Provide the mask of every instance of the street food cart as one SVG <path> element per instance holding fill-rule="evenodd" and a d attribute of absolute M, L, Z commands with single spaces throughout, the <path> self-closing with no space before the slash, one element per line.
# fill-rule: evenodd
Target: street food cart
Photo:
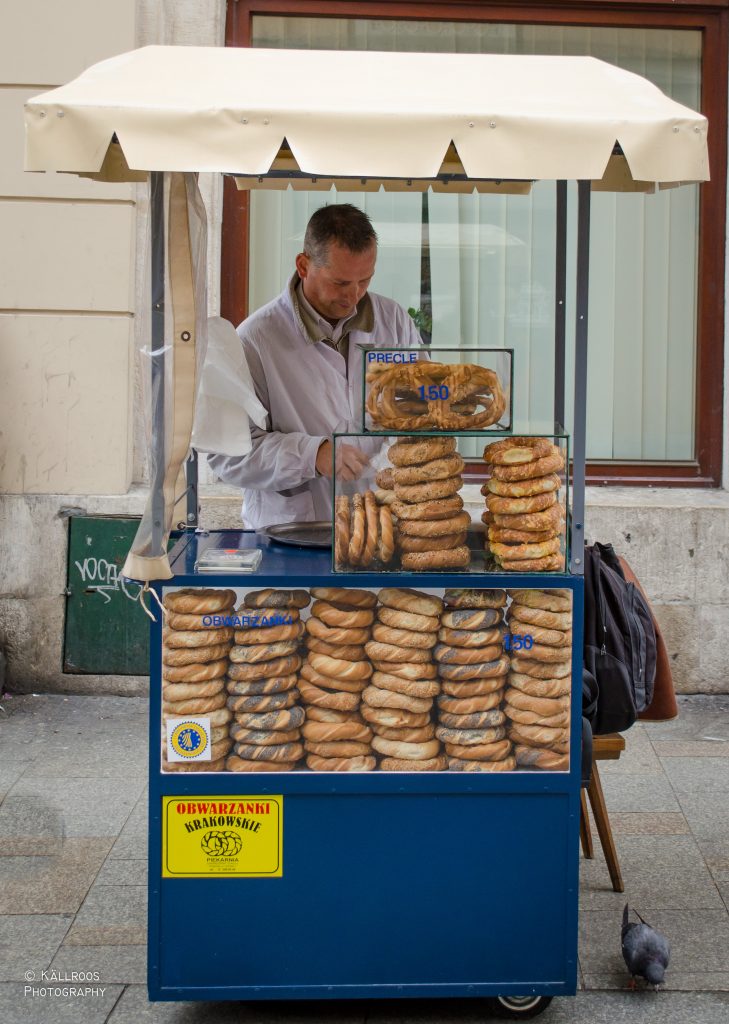
<path fill-rule="evenodd" d="M 71 83 L 27 103 L 27 167 L 116 180 L 150 180 L 151 317 L 142 366 L 151 385 L 150 500 L 124 572 L 152 586 L 150 752 L 149 990 L 150 999 L 498 998 L 501 1012 L 526 1018 L 542 1011 L 552 997 L 576 991 L 589 225 L 590 189 L 647 191 L 707 179 L 706 121 L 636 76 L 590 58 L 247 50 L 151 47 L 101 62 Z M 194 175 L 200 170 L 232 174 L 241 188 L 271 188 L 526 193 L 537 178 L 556 182 L 554 423 L 533 425 L 514 404 L 512 380 L 521 370 L 507 352 L 360 350 L 350 357 L 351 407 L 333 445 L 357 445 L 373 456 L 364 481 L 334 481 L 331 524 L 287 523 L 277 532 L 198 531 L 195 474 L 183 478 L 206 345 L 205 216 Z M 565 431 L 567 180 L 578 182 L 571 432 Z M 483 527 L 462 506 L 463 474 L 478 464 L 484 479 Z M 169 533 L 181 518 L 182 531 L 168 554 Z"/>

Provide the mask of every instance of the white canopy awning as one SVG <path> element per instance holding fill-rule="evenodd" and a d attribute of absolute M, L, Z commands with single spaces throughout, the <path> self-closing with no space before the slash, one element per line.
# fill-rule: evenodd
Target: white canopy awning
<path fill-rule="evenodd" d="M 218 171 L 252 179 L 277 171 L 279 184 L 286 187 L 296 176 L 357 179 L 364 188 L 391 178 L 429 183 L 443 175 L 481 180 L 583 179 L 617 189 L 708 180 L 707 121 L 703 116 L 671 100 L 644 78 L 590 57 L 281 50 L 154 46 L 126 53 L 93 66 L 69 84 L 37 96 L 26 104 L 26 169 L 133 177 L 148 171 Z M 113 171 L 108 154 L 114 136 L 122 149 Z M 616 167 L 616 144 L 628 164 Z"/>

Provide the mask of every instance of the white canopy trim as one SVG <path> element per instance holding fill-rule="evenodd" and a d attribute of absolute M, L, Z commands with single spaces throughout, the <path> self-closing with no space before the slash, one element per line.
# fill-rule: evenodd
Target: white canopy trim
<path fill-rule="evenodd" d="M 645 79 L 591 57 L 282 50 L 154 46 L 134 51 L 96 64 L 69 84 L 38 96 L 26 103 L 26 169 L 100 174 L 114 136 L 131 171 L 207 171 L 231 173 L 259 188 L 286 144 L 295 168 L 308 178 L 361 179 L 371 188 L 393 179 L 432 184 L 454 158 L 470 181 L 520 181 L 543 179 L 590 179 L 600 188 L 649 190 L 649 186 L 708 180 L 707 119 L 672 100 Z M 618 172 L 611 158 L 617 143 L 627 166 Z M 294 179 L 277 179 L 278 187 L 288 187 Z M 124 173 L 117 158 L 114 174 Z"/>

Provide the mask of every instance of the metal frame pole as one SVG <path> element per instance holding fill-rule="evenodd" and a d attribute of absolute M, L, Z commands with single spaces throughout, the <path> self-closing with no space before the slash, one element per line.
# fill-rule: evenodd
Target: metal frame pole
<path fill-rule="evenodd" d="M 152 492 L 152 510 L 151 553 L 154 558 L 163 553 L 163 541 L 165 530 L 165 506 L 163 489 L 165 462 L 164 456 L 165 446 L 165 265 L 164 176 L 163 172 L 151 172 L 150 178 L 151 258 L 151 336 L 152 365 L 151 370 L 153 408 L 152 413 L 152 434 L 151 443 L 153 463 L 150 485 Z"/>
<path fill-rule="evenodd" d="M 199 507 L 198 500 L 198 454 L 196 450 L 191 449 L 190 455 L 185 463 L 185 476 L 187 488 L 186 493 L 186 525 L 188 529 L 196 529 L 198 524 Z"/>
<path fill-rule="evenodd" d="M 567 252 L 567 182 L 559 179 L 556 183 L 556 248 L 555 265 L 555 334 L 554 395 L 554 420 L 563 428 L 565 423 L 565 349 L 566 327 L 566 274 Z"/>
<path fill-rule="evenodd" d="M 590 181 L 578 181 L 577 251 L 575 329 L 575 355 L 572 470 L 573 487 L 571 533 L 571 554 L 570 567 L 573 574 L 580 575 L 584 574 L 584 527 L 585 493 L 587 369 L 589 260 L 590 228 Z"/>

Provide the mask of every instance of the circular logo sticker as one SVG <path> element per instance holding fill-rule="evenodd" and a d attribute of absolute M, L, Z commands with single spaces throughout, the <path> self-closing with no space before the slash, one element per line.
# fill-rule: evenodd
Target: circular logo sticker
<path fill-rule="evenodd" d="M 194 722 L 182 722 L 173 729 L 170 738 L 171 747 L 179 756 L 187 758 L 198 758 L 208 747 L 208 738 L 206 732 L 200 725 Z"/>

